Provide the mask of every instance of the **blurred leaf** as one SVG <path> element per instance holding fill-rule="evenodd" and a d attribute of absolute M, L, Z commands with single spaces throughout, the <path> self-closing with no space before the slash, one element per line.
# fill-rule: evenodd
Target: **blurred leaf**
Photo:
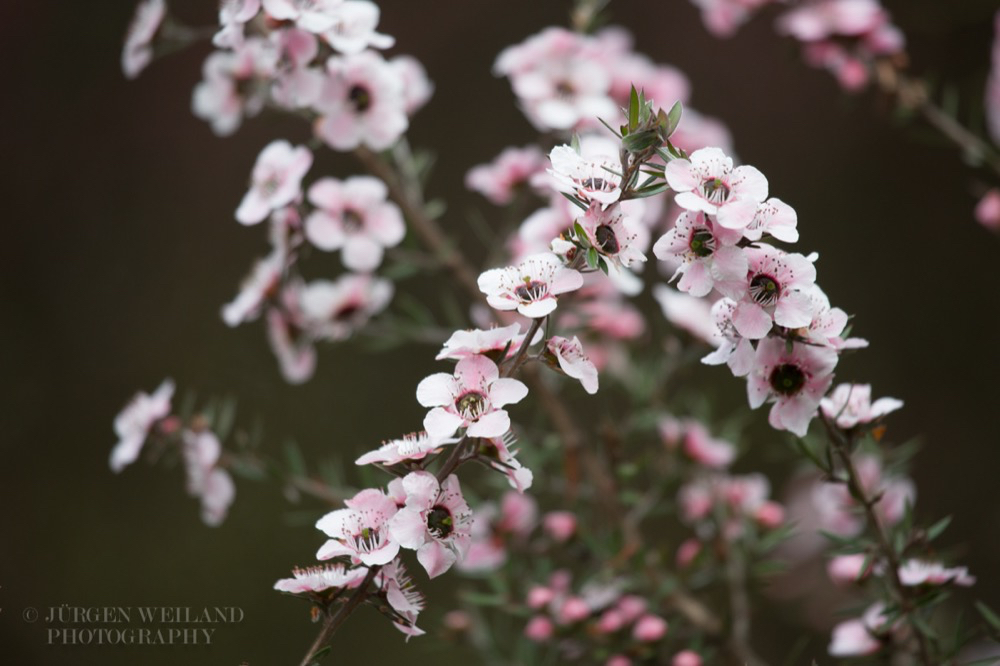
<path fill-rule="evenodd" d="M 291 475 L 298 476 L 305 476 L 307 468 L 305 460 L 299 447 L 292 439 L 285 442 L 285 458 L 287 470 Z"/>
<path fill-rule="evenodd" d="M 952 516 L 947 516 L 937 522 L 927 529 L 927 539 L 933 541 L 944 532 L 950 524 L 952 520 Z"/>
<path fill-rule="evenodd" d="M 665 137 L 668 137 L 672 135 L 679 125 L 683 111 L 683 106 L 678 99 L 671 108 L 667 115 L 667 125 L 665 131 Z"/>
<path fill-rule="evenodd" d="M 976 608 L 982 616 L 993 629 L 995 633 L 1000 633 L 1000 617 L 988 606 L 982 602 L 977 600 L 974 604 Z"/>
<path fill-rule="evenodd" d="M 627 119 L 628 117 L 628 126 L 630 130 L 636 128 L 638 124 L 639 114 L 639 95 L 634 85 L 632 85 L 630 91 Z"/>

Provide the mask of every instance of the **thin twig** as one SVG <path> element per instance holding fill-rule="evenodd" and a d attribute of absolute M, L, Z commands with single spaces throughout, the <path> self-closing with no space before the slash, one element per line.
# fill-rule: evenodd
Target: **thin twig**
<path fill-rule="evenodd" d="M 333 616 L 328 616 L 319 634 L 299 666 L 310 666 L 314 661 L 318 652 L 322 650 L 330 640 L 339 627 L 356 608 L 367 599 L 369 586 L 374 579 L 381 567 L 377 565 L 369 568 L 368 573 L 363 581 L 351 596 L 338 610 Z"/>

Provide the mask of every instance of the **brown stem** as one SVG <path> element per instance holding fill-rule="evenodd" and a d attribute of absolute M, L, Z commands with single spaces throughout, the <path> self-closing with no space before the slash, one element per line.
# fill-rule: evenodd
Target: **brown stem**
<path fill-rule="evenodd" d="M 766 666 L 766 662 L 756 654 L 750 644 L 751 624 L 750 616 L 751 612 L 749 597 L 746 587 L 746 562 L 744 554 L 735 543 L 726 543 L 725 571 L 730 603 L 731 624 L 729 633 L 728 648 L 742 666 Z"/>
<path fill-rule="evenodd" d="M 869 497 L 851 455 L 851 442 L 839 428 L 820 409 L 819 416 L 828 434 L 830 443 L 842 463 L 847 476 L 846 482 L 852 496 L 858 499 L 864 508 L 867 519 L 875 534 L 881 553 L 888 565 L 890 583 L 898 599 L 900 609 L 910 626 L 916 638 L 920 661 L 926 666 L 934 666 L 927 637 L 912 617 L 916 609 L 909 589 L 903 584 L 899 574 L 901 559 L 875 508 L 881 498 L 880 494 Z"/>
<path fill-rule="evenodd" d="M 339 627 L 356 608 L 367 599 L 369 586 L 381 568 L 380 566 L 371 566 L 369 570 L 367 576 L 351 596 L 338 610 L 333 616 L 328 616 L 319 634 L 299 666 L 310 666 L 314 661 L 318 652 L 322 650 L 330 640 Z"/>

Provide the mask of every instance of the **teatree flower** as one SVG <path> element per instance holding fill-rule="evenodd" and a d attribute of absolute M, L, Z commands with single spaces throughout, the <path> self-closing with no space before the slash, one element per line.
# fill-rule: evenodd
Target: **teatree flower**
<path fill-rule="evenodd" d="M 800 329 L 796 332 L 812 342 L 833 348 L 838 350 L 863 348 L 868 346 L 868 341 L 861 338 L 843 338 L 842 335 L 849 321 L 849 316 L 840 308 L 832 307 L 828 298 L 818 285 L 813 284 L 802 290 L 812 300 L 812 319 L 807 328 Z"/>
<path fill-rule="evenodd" d="M 368 571 L 367 567 L 356 567 L 350 568 L 343 563 L 337 562 L 303 568 L 293 568 L 293 577 L 278 580 L 274 585 L 275 590 L 293 594 L 318 593 L 334 588 L 356 588 L 366 576 Z"/>
<path fill-rule="evenodd" d="M 431 436 L 450 437 L 460 428 L 465 428 L 468 437 L 500 437 L 510 429 L 510 419 L 503 406 L 519 402 L 527 395 L 528 389 L 521 381 L 511 378 L 500 378 L 497 364 L 484 356 L 479 355 L 463 358 L 457 364 L 453 374 L 439 373 L 424 378 L 417 387 L 417 400 L 422 406 L 433 408 L 424 419 L 424 428 Z"/>
<path fill-rule="evenodd" d="M 790 328 L 808 327 L 812 321 L 815 305 L 808 292 L 815 284 L 816 270 L 811 260 L 798 253 L 786 253 L 764 243 L 744 250 L 748 263 L 748 271 L 745 277 L 738 281 L 719 282 L 717 288 L 723 293 L 737 301 L 732 320 L 737 332 L 746 338 L 757 339 L 765 337 L 770 331 L 773 323 Z"/>
<path fill-rule="evenodd" d="M 670 281 L 681 276 L 676 288 L 695 297 L 705 297 L 714 289 L 716 281 L 736 282 L 746 277 L 748 266 L 748 260 L 742 249 L 737 246 L 743 235 L 739 230 L 727 229 L 719 225 L 703 212 L 685 211 L 679 215 L 673 227 L 653 245 L 653 254 L 662 261 L 681 261 Z"/>
<path fill-rule="evenodd" d="M 828 649 L 829 655 L 837 657 L 849 657 L 873 654 L 881 649 L 882 645 L 879 636 L 891 630 L 885 607 L 881 602 L 871 605 L 860 618 L 845 621 L 836 625 L 832 631 L 832 639 Z"/>
<path fill-rule="evenodd" d="M 725 440 L 713 438 L 705 426 L 696 420 L 685 420 L 685 432 L 683 442 L 684 453 L 694 461 L 710 468 L 725 468 L 735 459 L 736 451 L 734 445 Z"/>
<path fill-rule="evenodd" d="M 286 20 L 293 21 L 299 27 L 314 33 L 321 33 L 331 29 L 336 21 L 336 14 L 339 10 L 344 0 L 262 0 L 264 9 L 271 18 L 279 20 Z"/>
<path fill-rule="evenodd" d="M 774 403 L 769 414 L 769 422 L 775 429 L 788 430 L 801 437 L 805 436 L 809 423 L 815 415 L 821 400 L 832 382 L 834 369 L 838 360 L 837 352 L 831 349 L 796 343 L 792 343 L 790 351 L 785 339 L 767 338 L 758 343 L 753 368 L 748 377 L 747 391 L 750 407 L 756 409 L 770 398 Z"/>
<path fill-rule="evenodd" d="M 779 199 L 771 198 L 764 202 L 759 204 L 752 220 L 743 231 L 743 236 L 752 241 L 758 241 L 766 233 L 783 242 L 794 243 L 800 238 L 797 228 L 797 214 L 793 208 Z"/>
<path fill-rule="evenodd" d="M 481 354 L 486 356 L 497 363 L 503 360 L 502 356 L 505 350 L 508 357 L 516 353 L 524 341 L 524 335 L 519 336 L 520 324 L 515 323 L 508 326 L 496 327 L 486 330 L 479 329 L 461 330 L 455 331 L 444 344 L 435 360 L 453 359 L 458 360 L 467 357 Z M 536 342 L 542 331 L 539 331 L 532 343 Z"/>
<path fill-rule="evenodd" d="M 271 33 L 270 40 L 279 55 L 279 62 L 271 89 L 271 96 L 277 104 L 289 109 L 298 109 L 308 107 L 314 104 L 319 95 L 324 79 L 324 75 L 320 68 L 310 66 L 319 51 L 318 39 L 312 33 L 295 28 L 285 28 Z"/>
<path fill-rule="evenodd" d="M 136 460 L 149 433 L 156 422 L 168 416 L 171 410 L 171 401 L 175 388 L 173 381 L 166 378 L 152 395 L 141 392 L 137 393 L 121 412 L 114 419 L 114 429 L 119 439 L 110 456 L 110 468 L 117 473 Z"/>
<path fill-rule="evenodd" d="M 136 78 L 148 65 L 152 59 L 153 50 L 150 44 L 161 25 L 166 14 L 166 5 L 165 0 L 145 0 L 137 6 L 131 23 L 128 29 L 122 55 L 122 66 L 125 76 L 130 79 Z"/>
<path fill-rule="evenodd" d="M 366 275 L 347 273 L 334 280 L 315 280 L 290 293 L 298 298 L 296 303 L 301 319 L 300 324 L 312 338 L 338 341 L 347 338 L 368 322 L 370 318 L 383 310 L 391 300 L 394 289 L 391 281 Z"/>
<path fill-rule="evenodd" d="M 718 37 L 731 37 L 740 26 L 748 20 L 754 11 L 760 7 L 776 1 L 774 0 L 692 0 L 693 4 L 701 9 L 702 20 L 709 32 Z"/>
<path fill-rule="evenodd" d="M 295 385 L 301 384 L 312 378 L 316 368 L 317 356 L 312 337 L 305 331 L 284 310 L 277 308 L 270 308 L 266 315 L 268 341 L 278 361 L 281 374 L 288 383 Z"/>
<path fill-rule="evenodd" d="M 381 180 L 368 176 L 355 176 L 342 181 L 332 178 L 321 178 L 309 188 L 307 199 L 318 209 L 305 220 L 305 236 L 317 247 L 325 251 L 341 250 L 341 257 L 345 266 L 353 271 L 370 272 L 381 264 L 385 248 L 397 246 L 405 236 L 405 226 L 400 208 L 387 200 L 389 190 Z"/>
<path fill-rule="evenodd" d="M 605 206 L 615 203 L 621 196 L 621 177 L 612 172 L 620 171 L 621 167 L 618 157 L 614 153 L 588 157 L 584 157 L 573 148 L 567 145 L 561 145 L 551 149 L 549 156 L 552 167 L 546 171 L 552 176 L 553 185 L 557 191 L 574 195 L 588 203 L 595 202 Z"/>
<path fill-rule="evenodd" d="M 603 210 L 600 204 L 593 204 L 577 221 L 584 230 L 588 243 L 613 264 L 627 268 L 636 263 L 646 262 L 646 257 L 639 248 L 640 242 L 644 247 L 648 247 L 648 236 L 645 229 L 624 215 L 620 206 L 612 205 Z"/>
<path fill-rule="evenodd" d="M 533 472 L 521 464 L 516 458 L 518 451 L 512 449 L 516 441 L 512 433 L 508 432 L 501 436 L 481 440 L 479 455 L 486 460 L 493 468 L 507 477 L 508 484 L 520 494 L 530 488 L 533 482 Z"/>
<path fill-rule="evenodd" d="M 407 434 L 400 438 L 384 442 L 380 448 L 363 455 L 356 460 L 354 464 L 363 465 L 375 463 L 388 466 L 407 461 L 423 459 L 432 452 L 439 451 L 442 446 L 457 442 L 457 438 L 440 438 L 432 437 L 425 432 Z"/>
<path fill-rule="evenodd" d="M 678 159 L 670 161 L 665 168 L 665 177 L 670 187 L 676 192 L 675 201 L 681 207 L 691 211 L 700 211 L 714 216 L 721 226 L 730 229 L 744 229 L 751 223 L 757 211 L 757 204 L 765 202 L 768 192 L 768 182 L 762 173 L 754 167 L 746 165 L 733 168 L 733 160 L 719 148 L 711 147 L 698 150 L 691 154 L 690 159 Z"/>
<path fill-rule="evenodd" d="M 434 85 L 430 80 L 424 67 L 416 58 L 405 54 L 396 56 L 388 62 L 402 82 L 403 86 L 404 109 L 407 115 L 411 116 L 426 104 L 432 96 L 434 91 Z"/>
<path fill-rule="evenodd" d="M 841 384 L 834 389 L 829 396 L 822 399 L 820 407 L 825 415 L 836 423 L 838 427 L 846 429 L 852 428 L 860 424 L 870 423 L 903 406 L 903 402 L 894 398 L 881 398 L 872 403 L 871 398 L 871 386 L 867 384 Z"/>
<path fill-rule="evenodd" d="M 737 303 L 731 299 L 725 297 L 715 302 L 711 308 L 711 313 L 714 320 L 718 337 L 716 350 L 702 358 L 701 362 L 708 365 L 714 365 L 727 364 L 734 376 L 739 377 L 746 376 L 753 367 L 755 350 L 750 341 L 738 333 L 733 323 L 733 315 L 736 309 Z"/>
<path fill-rule="evenodd" d="M 381 55 L 371 50 L 352 55 L 330 57 L 326 64 L 326 79 L 314 107 L 320 115 L 315 124 L 316 134 L 335 150 L 349 151 L 363 145 L 377 151 L 390 147 L 408 128 L 404 84 L 400 71 L 385 61 Z"/>
<path fill-rule="evenodd" d="M 676 327 L 684 330 L 696 338 L 710 345 L 716 345 L 723 341 L 712 313 L 712 304 L 703 299 L 684 294 L 664 284 L 656 284 L 652 290 L 652 294 L 660 306 L 665 318 Z"/>
<path fill-rule="evenodd" d="M 276 140 L 267 145 L 259 155 L 252 172 L 251 187 L 241 202 L 235 214 L 237 220 L 244 225 L 256 224 L 264 220 L 273 211 L 290 203 L 301 194 L 301 180 L 312 165 L 313 157 L 311 151 L 305 146 L 293 147 L 287 140 Z"/>
<path fill-rule="evenodd" d="M 321 36 L 332 48 L 343 54 L 350 55 L 359 53 L 369 47 L 383 49 L 392 47 L 395 43 L 395 39 L 388 35 L 376 32 L 380 17 L 380 9 L 375 3 L 364 0 L 345 0 L 331 11 L 334 21 L 331 27 L 322 31 Z"/>
<path fill-rule="evenodd" d="M 395 558 L 401 544 L 390 537 L 388 522 L 397 512 L 397 506 L 394 500 L 378 489 L 368 488 L 359 492 L 352 498 L 345 501 L 346 508 L 332 511 L 317 521 L 316 527 L 331 537 L 317 552 L 317 559 L 324 560 L 339 556 L 350 556 L 353 562 L 360 562 L 368 566 L 387 564 Z"/>
<path fill-rule="evenodd" d="M 215 434 L 208 430 L 195 431 L 187 430 L 182 433 L 182 454 L 187 474 L 187 490 L 190 495 L 201 500 L 203 521 L 210 526 L 217 526 L 223 521 L 235 495 L 235 486 L 229 473 L 224 469 L 217 466 L 222 451 L 220 442 Z"/>
<path fill-rule="evenodd" d="M 392 536 L 401 547 L 416 550 L 418 560 L 431 578 L 442 574 L 466 554 L 471 541 L 472 513 L 462 495 L 457 476 L 451 475 L 440 485 L 432 473 L 424 471 L 412 472 L 401 480 L 406 494 L 406 505 L 390 520 L 389 525 Z"/>
<path fill-rule="evenodd" d="M 219 4 L 219 23 L 221 28 L 213 37 L 212 42 L 216 47 L 232 49 L 237 48 L 244 43 L 244 26 L 259 13 L 261 6 L 261 0 L 222 0 Z"/>
<path fill-rule="evenodd" d="M 394 626 L 407 636 L 407 641 L 412 637 L 422 635 L 426 633 L 415 625 L 419 612 L 424 609 L 425 603 L 423 595 L 417 590 L 403 564 L 397 557 L 391 562 L 380 569 L 374 581 L 386 598 L 393 610 L 402 617 L 404 621 L 394 620 Z"/>
<path fill-rule="evenodd" d="M 930 562 L 911 559 L 904 562 L 900 567 L 898 572 L 901 584 L 908 586 L 931 585 L 943 585 L 947 583 L 968 587 L 974 585 L 976 581 L 975 577 L 969 575 L 966 567 L 945 568 L 940 562 Z"/>
<path fill-rule="evenodd" d="M 551 253 L 542 253 L 526 257 L 519 265 L 489 270 L 481 274 L 478 279 L 478 287 L 485 294 L 490 305 L 499 310 L 516 310 L 525 317 L 540 318 L 550 314 L 557 306 L 558 295 L 578 289 L 583 285 L 583 276 L 578 272 L 564 266 L 557 256 Z"/>
<path fill-rule="evenodd" d="M 546 349 L 554 357 L 562 371 L 568 376 L 578 380 L 589 394 L 595 394 L 598 389 L 598 371 L 586 354 L 578 337 L 574 336 L 572 340 L 558 336 L 551 336 L 546 343 Z"/>
<path fill-rule="evenodd" d="M 267 100 L 269 85 L 276 72 L 279 54 L 271 42 L 261 37 L 250 37 L 232 50 L 215 51 L 208 56 L 203 65 L 203 80 L 195 87 L 192 97 L 192 110 L 194 115 L 209 122 L 215 135 L 226 136 L 234 133 L 242 123 L 244 117 L 251 117 L 259 114 Z"/>
<path fill-rule="evenodd" d="M 232 301 L 223 306 L 221 313 L 224 322 L 232 328 L 242 323 L 256 319 L 259 315 L 263 304 L 270 297 L 274 296 L 279 285 L 281 276 L 284 269 L 286 257 L 284 252 L 276 249 L 266 257 L 261 259 L 256 262 L 251 272 L 242 283 L 240 291 Z"/>
<path fill-rule="evenodd" d="M 531 145 L 523 148 L 507 147 L 489 163 L 477 165 L 468 171 L 465 178 L 465 184 L 468 189 L 480 193 L 491 202 L 499 206 L 507 205 L 512 201 L 518 188 L 527 185 L 535 174 L 544 172 L 548 163 L 545 156 L 537 146 Z"/>

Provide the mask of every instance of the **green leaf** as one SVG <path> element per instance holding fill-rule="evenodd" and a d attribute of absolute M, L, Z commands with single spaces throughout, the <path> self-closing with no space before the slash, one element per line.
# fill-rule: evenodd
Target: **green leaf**
<path fill-rule="evenodd" d="M 608 124 L 607 122 L 600 118 L 598 118 L 599 122 L 603 125 L 616 136 L 620 138 L 623 136 L 620 132 Z"/>
<path fill-rule="evenodd" d="M 937 522 L 927 529 L 927 538 L 932 541 L 942 534 L 949 525 L 952 520 L 952 516 L 947 516 Z"/>
<path fill-rule="evenodd" d="M 639 110 L 639 95 L 634 85 L 632 85 L 630 92 L 628 112 L 628 126 L 631 131 L 638 126 Z"/>
<path fill-rule="evenodd" d="M 598 262 L 598 266 L 602 272 L 606 275 L 608 275 L 609 270 L 607 262 L 602 256 Z"/>
<path fill-rule="evenodd" d="M 635 198 L 645 198 L 657 195 L 669 190 L 669 185 L 662 183 L 658 185 L 645 187 L 633 191 L 632 196 Z"/>
<path fill-rule="evenodd" d="M 306 465 L 305 460 L 297 444 L 290 440 L 285 443 L 285 455 L 288 471 L 291 475 L 298 476 L 304 476 L 306 472 Z"/>
<path fill-rule="evenodd" d="M 589 247 L 589 243 L 587 235 L 585 230 L 579 222 L 580 221 L 575 221 L 573 226 L 573 230 L 576 238 L 584 247 Z"/>
<path fill-rule="evenodd" d="M 581 154 L 580 138 L 578 134 L 574 132 L 572 135 L 570 144 L 572 148 L 577 154 Z"/>
<path fill-rule="evenodd" d="M 982 616 L 993 629 L 996 632 L 1000 633 L 1000 617 L 987 605 L 980 601 L 976 601 L 974 604 L 976 608 Z"/>
<path fill-rule="evenodd" d="M 563 192 L 561 192 L 562 195 L 577 206 L 582 209 L 586 211 L 588 208 L 586 204 L 585 204 L 576 197 L 570 194 Z"/>
<path fill-rule="evenodd" d="M 677 101 L 671 108 L 667 116 L 667 125 L 665 129 L 665 138 L 671 136 L 677 128 L 681 119 L 683 111 L 683 106 L 680 101 Z"/>
<path fill-rule="evenodd" d="M 624 149 L 630 152 L 635 153 L 641 152 L 649 148 L 658 146 L 662 140 L 654 130 L 645 130 L 630 134 L 622 140 L 622 145 Z"/>
<path fill-rule="evenodd" d="M 596 268 L 598 264 L 599 258 L 599 254 L 595 247 L 590 247 L 587 252 L 586 260 L 589 268 Z"/>

